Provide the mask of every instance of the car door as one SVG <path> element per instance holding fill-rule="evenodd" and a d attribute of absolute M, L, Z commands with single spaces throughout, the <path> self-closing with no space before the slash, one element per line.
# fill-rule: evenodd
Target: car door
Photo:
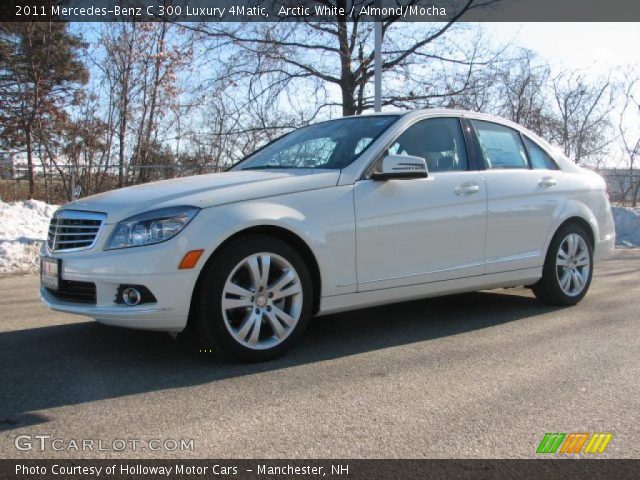
<path fill-rule="evenodd" d="M 426 159 L 429 173 L 427 178 L 382 180 L 365 179 L 355 183 L 354 192 L 356 223 L 356 258 L 358 291 L 398 287 L 483 274 L 487 202 L 486 190 L 480 172 L 471 169 L 459 118 L 433 118 L 420 121 L 407 128 L 392 144 L 387 151 L 392 154 L 420 156 Z"/>
<path fill-rule="evenodd" d="M 486 166 L 484 174 L 488 196 L 488 214 L 485 261 L 487 274 L 541 266 L 544 262 L 544 248 L 555 218 L 564 207 L 565 203 L 566 180 L 549 155 L 531 140 L 525 137 L 526 145 L 521 134 L 516 130 L 500 124 L 477 120 L 471 120 Z"/>

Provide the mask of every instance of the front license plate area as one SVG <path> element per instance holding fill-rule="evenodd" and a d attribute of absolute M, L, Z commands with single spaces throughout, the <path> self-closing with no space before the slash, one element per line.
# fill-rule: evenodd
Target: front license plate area
<path fill-rule="evenodd" d="M 42 257 L 41 262 L 41 285 L 50 290 L 58 291 L 60 283 L 61 260 L 48 257 Z"/>

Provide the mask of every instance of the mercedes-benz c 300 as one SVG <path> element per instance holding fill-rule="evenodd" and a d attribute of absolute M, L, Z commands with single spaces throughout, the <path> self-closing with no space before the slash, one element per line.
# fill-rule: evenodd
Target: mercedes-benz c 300
<path fill-rule="evenodd" d="M 400 114 L 375 114 L 327 121 L 296 130 L 263 147 L 226 172 L 168 180 L 111 191 L 69 203 L 55 212 L 41 256 L 41 299 L 53 309 L 92 317 L 108 325 L 173 332 L 194 331 L 197 341 L 233 356 L 250 361 L 270 359 L 284 352 L 299 338 L 310 318 L 353 309 L 453 293 L 513 286 L 530 286 L 539 300 L 556 306 L 579 303 L 589 289 L 595 260 L 612 250 L 615 233 L 604 181 L 600 176 L 576 165 L 539 137 L 516 124 L 492 116 L 451 110 L 429 110 Z"/>

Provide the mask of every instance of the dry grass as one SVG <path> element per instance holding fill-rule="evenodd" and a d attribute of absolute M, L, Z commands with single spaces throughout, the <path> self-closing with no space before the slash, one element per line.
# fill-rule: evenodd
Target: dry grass
<path fill-rule="evenodd" d="M 10 202 L 21 201 L 29 199 L 29 182 L 25 179 L 15 180 L 17 179 L 0 179 L 0 199 L 4 202 Z M 44 179 L 36 179 L 35 186 L 35 192 L 34 199 L 44 201 L 51 204 L 60 204 L 68 201 L 67 195 L 64 189 L 62 182 L 58 180 L 49 181 L 49 192 L 48 199 Z"/>

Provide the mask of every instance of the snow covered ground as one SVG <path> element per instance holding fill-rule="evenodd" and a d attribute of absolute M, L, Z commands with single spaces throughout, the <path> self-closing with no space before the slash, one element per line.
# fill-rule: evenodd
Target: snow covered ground
<path fill-rule="evenodd" d="M 636 247 L 640 246 L 640 207 L 631 208 L 616 206 L 612 206 L 612 212 L 614 217 L 616 228 L 616 244 L 629 247 Z"/>
<path fill-rule="evenodd" d="M 0 201 L 0 274 L 14 274 L 34 272 L 38 270 L 38 253 L 41 245 L 47 234 L 49 221 L 57 207 L 40 201 L 31 200 L 22 202 L 6 203 Z"/>
<path fill-rule="evenodd" d="M 36 272 L 38 268 L 37 258 L 39 249 L 47 234 L 49 221 L 57 206 L 34 200 L 10 203 L 5 203 L 0 200 L 0 275 Z M 617 242 L 620 246 L 633 247 L 640 247 L 640 208 L 635 209 L 613 206 L 612 210 L 616 224 Z"/>

